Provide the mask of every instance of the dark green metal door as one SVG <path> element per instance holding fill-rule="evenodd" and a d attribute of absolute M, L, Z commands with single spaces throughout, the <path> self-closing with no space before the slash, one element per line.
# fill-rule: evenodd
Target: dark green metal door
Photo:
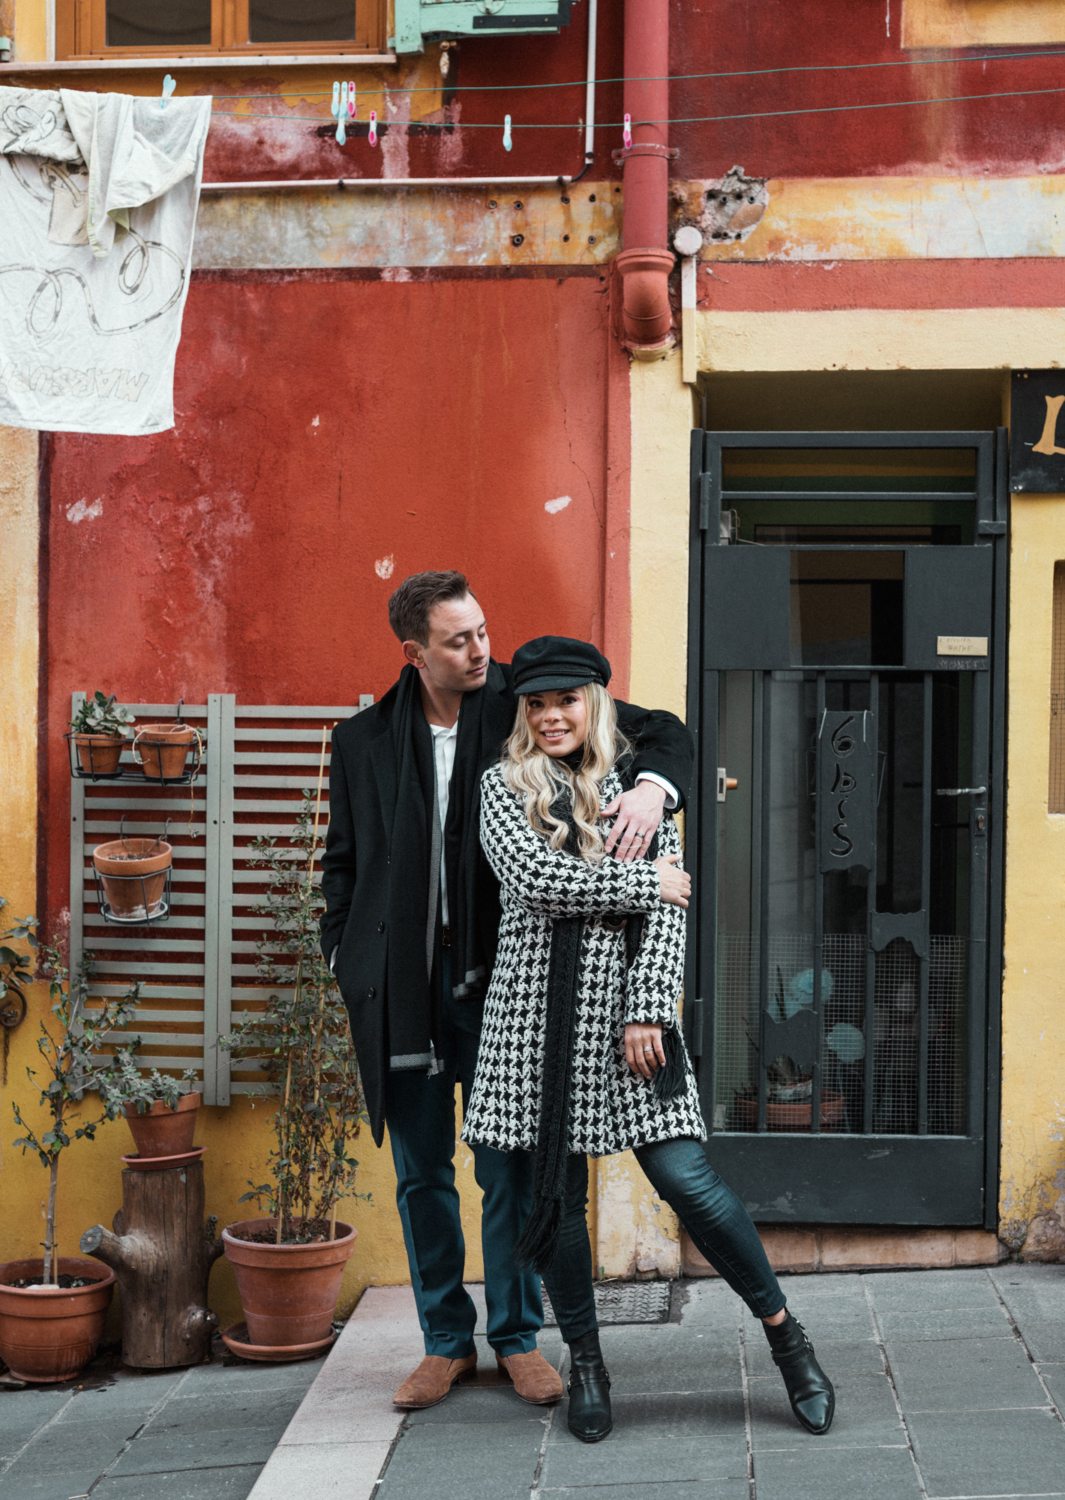
<path fill-rule="evenodd" d="M 698 782 L 688 821 L 689 866 L 694 876 L 685 1027 L 698 1066 L 712 1162 L 761 1221 L 993 1225 L 996 1185 L 1001 814 L 1004 779 L 1002 652 L 1005 616 L 1005 500 L 1002 436 L 991 433 L 759 434 L 694 434 L 690 681 L 690 719 L 698 741 Z"/>

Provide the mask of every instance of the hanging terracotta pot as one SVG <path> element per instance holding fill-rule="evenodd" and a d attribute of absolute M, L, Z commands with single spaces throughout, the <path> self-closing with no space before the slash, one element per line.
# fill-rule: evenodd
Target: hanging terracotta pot
<path fill-rule="evenodd" d="M 11 1284 L 42 1276 L 42 1259 L 37 1258 L 0 1264 L 0 1355 L 15 1377 L 31 1382 L 54 1383 L 73 1378 L 94 1355 L 101 1336 L 115 1281 L 115 1272 L 90 1259 L 60 1258 L 58 1268 L 60 1277 L 84 1278 L 88 1284 L 80 1287 L 31 1286 L 17 1287 Z"/>
<path fill-rule="evenodd" d="M 120 758 L 126 743 L 126 736 L 95 733 L 75 733 L 72 737 L 77 749 L 79 762 L 82 770 L 86 775 L 109 776 L 118 774 Z"/>
<path fill-rule="evenodd" d="M 172 863 L 172 846 L 161 839 L 123 837 L 118 840 L 97 846 L 93 852 L 94 867 L 99 873 L 105 897 L 113 915 L 120 920 L 133 922 L 159 916 L 163 908 L 162 896 L 166 885 L 166 874 Z"/>
<path fill-rule="evenodd" d="M 139 1113 L 135 1105 L 127 1105 L 124 1110 L 140 1159 L 174 1156 L 192 1151 L 197 1116 L 196 1112 L 202 1100 L 202 1093 L 182 1094 L 173 1110 L 161 1100 L 155 1100 L 144 1113 Z"/>
<path fill-rule="evenodd" d="M 133 755 L 142 768 L 146 777 L 163 780 L 177 779 L 183 775 L 190 750 L 195 752 L 195 767 L 198 768 L 202 755 L 202 739 L 197 729 L 182 722 L 142 725 L 134 732 Z"/>
<path fill-rule="evenodd" d="M 233 1266 L 247 1326 L 248 1341 L 254 1346 L 276 1350 L 276 1358 L 290 1358 L 298 1347 L 302 1355 L 310 1345 L 328 1344 L 345 1264 L 355 1248 L 356 1229 L 338 1221 L 334 1240 L 305 1244 L 278 1244 L 241 1239 L 241 1234 L 259 1234 L 271 1237 L 276 1233 L 277 1220 L 264 1218 L 236 1222 L 223 1231 L 224 1254 Z"/>
<path fill-rule="evenodd" d="M 811 1099 L 801 1100 L 767 1100 L 766 1109 L 767 1131 L 777 1133 L 809 1133 L 811 1129 L 812 1110 Z M 845 1097 L 841 1093 L 825 1091 L 820 1096 L 820 1124 L 822 1132 L 832 1132 L 838 1130 L 845 1117 Z M 740 1096 L 735 1101 L 738 1130 L 753 1131 L 757 1129 L 758 1104 L 756 1097 Z"/>

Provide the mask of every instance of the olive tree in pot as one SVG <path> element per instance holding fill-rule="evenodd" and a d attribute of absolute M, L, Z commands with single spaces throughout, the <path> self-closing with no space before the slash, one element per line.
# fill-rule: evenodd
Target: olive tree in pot
<path fill-rule="evenodd" d="M 198 1081 L 196 1072 L 189 1068 L 178 1079 L 153 1069 L 146 1075 L 139 1070 L 135 1055 L 143 1040 L 138 1037 L 126 1046 L 117 1049 L 109 1066 L 97 1072 L 97 1083 L 101 1098 L 111 1115 L 125 1114 L 140 1159 L 170 1158 L 192 1152 L 198 1106 L 203 1094 L 192 1086 Z"/>
<path fill-rule="evenodd" d="M 290 847 L 278 848 L 274 839 L 256 840 L 254 863 L 272 873 L 267 899 L 255 909 L 274 923 L 274 935 L 259 944 L 259 970 L 268 985 L 277 987 L 262 1012 L 247 1017 L 223 1043 L 234 1056 L 256 1060 L 270 1081 L 257 1089 L 276 1098 L 270 1182 L 250 1185 L 241 1202 L 255 1201 L 268 1215 L 231 1224 L 222 1232 L 226 1258 L 233 1264 L 248 1330 L 227 1330 L 227 1343 L 240 1354 L 266 1359 L 298 1358 L 327 1346 L 345 1264 L 354 1249 L 355 1228 L 336 1219 L 338 1201 L 353 1190 L 358 1164 L 348 1152 L 359 1131 L 362 1112 L 361 1087 L 347 1019 L 336 984 L 320 952 L 318 919 L 324 902 L 312 876 L 318 844 L 318 810 L 307 791 Z"/>
<path fill-rule="evenodd" d="M 113 1272 L 90 1260 L 56 1254 L 56 1202 L 60 1158 L 76 1139 L 93 1140 L 98 1127 L 112 1114 L 107 1105 L 99 1115 L 84 1116 L 83 1093 L 96 1085 L 93 1055 L 106 1034 L 126 1025 L 133 1016 L 139 998 L 137 985 L 122 997 L 89 1004 L 90 955 L 85 955 L 72 979 L 55 945 L 41 949 L 40 973 L 50 974 L 51 1028 L 41 1020 L 37 1047 L 45 1063 L 43 1083 L 32 1067 L 26 1070 L 48 1115 L 48 1128 L 35 1132 L 13 1102 L 14 1120 L 23 1133 L 13 1145 L 36 1154 L 49 1175 L 43 1256 L 0 1264 L 0 1355 L 16 1376 L 36 1383 L 69 1380 L 92 1357 L 100 1337 L 115 1278 Z M 34 917 L 27 917 L 3 936 L 37 947 Z"/>

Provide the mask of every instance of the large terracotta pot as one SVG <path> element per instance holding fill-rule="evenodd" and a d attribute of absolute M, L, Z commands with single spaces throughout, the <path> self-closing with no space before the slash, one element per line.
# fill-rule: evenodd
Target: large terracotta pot
<path fill-rule="evenodd" d="M 197 731 L 191 726 L 181 723 L 151 724 L 138 727 L 135 733 L 133 745 L 134 758 L 140 763 L 146 777 L 157 779 L 176 779 L 183 775 L 190 748 L 198 750 L 200 741 Z"/>
<path fill-rule="evenodd" d="M 307 1345 L 329 1337 L 346 1261 L 353 1252 L 357 1230 L 338 1221 L 335 1240 L 305 1245 L 281 1245 L 252 1242 L 236 1238 L 233 1232 L 276 1232 L 277 1220 L 263 1218 L 237 1222 L 223 1231 L 224 1254 L 233 1265 L 251 1344 L 281 1349 L 297 1345 Z"/>
<path fill-rule="evenodd" d="M 16 1377 L 32 1382 L 53 1383 L 73 1378 L 94 1355 L 102 1333 L 116 1274 L 93 1259 L 59 1258 L 59 1275 L 92 1278 L 93 1285 L 78 1288 L 34 1287 L 19 1289 L 9 1283 L 42 1274 L 42 1257 L 0 1264 L 0 1355 Z"/>
<path fill-rule="evenodd" d="M 767 1101 L 767 1131 L 775 1133 L 809 1133 L 811 1129 L 812 1102 L 808 1099 L 797 1101 Z M 840 1093 L 822 1091 L 820 1103 L 820 1122 L 822 1132 L 836 1131 L 844 1119 L 845 1097 Z M 757 1098 L 741 1097 L 736 1099 L 737 1126 L 740 1130 L 755 1131 L 757 1127 Z"/>
<path fill-rule="evenodd" d="M 106 899 L 115 917 L 128 921 L 160 915 L 166 882 L 166 872 L 172 864 L 172 845 L 159 839 L 128 837 L 97 846 L 93 852 L 94 867 L 99 871 Z"/>
<path fill-rule="evenodd" d="M 101 776 L 112 776 L 118 773 L 120 758 L 126 743 L 126 734 L 115 735 L 98 733 L 75 733 L 72 737 L 76 746 L 82 771 L 88 775 Z"/>
<path fill-rule="evenodd" d="M 202 1100 L 202 1093 L 190 1092 L 180 1097 L 176 1108 L 170 1109 L 163 1101 L 156 1101 L 141 1115 L 135 1105 L 126 1106 L 124 1111 L 140 1158 L 174 1156 L 192 1149 L 197 1116 L 196 1112 Z"/>

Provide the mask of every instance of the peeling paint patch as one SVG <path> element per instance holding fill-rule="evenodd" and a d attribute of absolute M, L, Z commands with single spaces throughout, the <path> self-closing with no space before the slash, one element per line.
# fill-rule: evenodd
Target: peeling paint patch
<path fill-rule="evenodd" d="M 374 564 L 374 570 L 378 577 L 384 580 L 390 579 L 394 571 L 394 555 L 389 555 L 385 557 L 377 560 Z"/>
<path fill-rule="evenodd" d="M 736 165 L 721 179 L 707 181 L 703 186 L 703 206 L 696 223 L 709 243 L 745 241 L 761 221 L 769 202 L 767 178 L 747 176 L 742 166 Z"/>
<path fill-rule="evenodd" d="M 95 519 L 103 514 L 103 503 L 101 497 L 90 503 L 84 498 L 66 508 L 66 519 L 73 524 L 77 524 L 83 521 Z"/>
<path fill-rule="evenodd" d="M 556 514 L 562 511 L 572 503 L 572 497 L 568 495 L 564 495 L 546 502 L 544 508 L 549 514 Z"/>

